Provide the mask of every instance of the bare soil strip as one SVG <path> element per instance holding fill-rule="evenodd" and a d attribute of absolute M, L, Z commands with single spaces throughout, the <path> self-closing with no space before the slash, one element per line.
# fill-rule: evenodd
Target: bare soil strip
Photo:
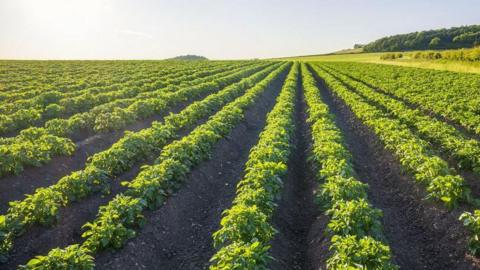
<path fill-rule="evenodd" d="M 204 98 L 209 95 L 206 94 L 193 100 L 186 102 L 181 102 L 171 107 L 170 111 L 159 114 L 137 122 L 128 126 L 124 129 L 118 131 L 91 136 L 82 141 L 77 142 L 77 148 L 73 155 L 69 156 L 61 156 L 55 157 L 48 163 L 40 167 L 31 167 L 27 168 L 19 175 L 8 176 L 0 179 L 0 213 L 4 213 L 8 208 L 8 202 L 15 200 L 20 200 L 24 198 L 24 194 L 29 194 L 34 192 L 36 188 L 49 186 L 55 183 L 64 176 L 74 171 L 79 170 L 84 168 L 88 157 L 96 153 L 107 149 L 124 136 L 124 131 L 138 131 L 150 127 L 153 121 L 160 121 L 171 112 L 176 113 L 183 109 L 193 102 Z"/>
<path fill-rule="evenodd" d="M 450 212 L 424 200 L 425 194 L 423 189 L 415 183 L 412 177 L 405 174 L 400 167 L 398 160 L 384 148 L 378 137 L 355 116 L 344 102 L 333 95 L 317 76 L 323 99 L 329 106 L 331 111 L 336 117 L 336 123 L 344 134 L 347 147 L 353 155 L 354 168 L 358 175 L 359 179 L 369 184 L 369 199 L 372 204 L 383 211 L 384 215 L 383 221 L 385 234 L 393 251 L 395 262 L 403 269 L 478 269 L 466 258 L 466 231 L 462 225 L 457 219 L 461 211 L 460 209 Z"/>
<path fill-rule="evenodd" d="M 120 184 L 121 181 L 133 179 L 139 172 L 142 165 L 151 164 L 154 160 L 148 160 L 138 164 L 131 170 L 111 180 L 111 193 L 107 195 L 101 194 L 95 194 L 86 198 L 79 202 L 74 203 L 60 210 L 60 222 L 52 227 L 35 226 L 30 229 L 23 235 L 16 239 L 9 261 L 1 267 L 8 269 L 15 269 L 17 265 L 26 263 L 28 259 L 30 259 L 39 254 L 45 254 L 53 248 L 66 246 L 70 244 L 82 241 L 81 235 L 83 231 L 80 227 L 88 221 L 93 220 L 98 211 L 99 206 L 104 205 L 109 201 L 117 194 L 125 190 Z M 179 137 L 186 136 L 194 127 L 179 131 Z M 172 112 L 179 111 L 188 104 L 178 104 Z M 135 128 L 141 129 L 148 126 L 147 123 L 137 123 Z M 202 124 L 208 120 L 208 116 L 198 122 L 198 125 Z M 220 155 L 217 160 L 223 160 Z"/>
<path fill-rule="evenodd" d="M 452 126 L 462 133 L 466 138 L 480 140 L 480 135 L 474 133 L 463 126 L 459 123 L 455 121 L 441 115 L 431 110 L 423 108 L 419 105 L 399 96 L 393 94 L 385 90 L 344 72 L 341 73 L 356 81 L 364 84 L 368 86 L 379 93 L 383 94 L 391 98 L 404 103 L 404 104 L 413 109 L 417 109 L 424 113 L 424 114 L 434 118 L 437 120 L 442 121 Z"/>
<path fill-rule="evenodd" d="M 265 124 L 266 114 L 272 109 L 285 77 L 286 73 L 268 89 L 262 95 L 255 105 L 246 112 L 245 118 L 231 133 L 228 137 L 221 139 L 215 147 L 211 160 L 204 162 L 191 172 L 187 180 L 176 194 L 168 199 L 162 208 L 146 213 L 147 223 L 137 237 L 133 239 L 121 250 L 104 252 L 96 256 L 96 269 L 205 269 L 208 265 L 208 261 L 215 251 L 212 245 L 212 233 L 219 229 L 221 214 L 224 210 L 230 207 L 236 191 L 236 185 L 243 175 L 244 165 L 248 158 L 249 150 L 258 142 L 258 136 Z"/>
<path fill-rule="evenodd" d="M 465 179 L 465 183 L 470 187 L 473 196 L 480 199 L 480 181 L 478 175 L 476 175 L 471 171 L 461 167 L 455 159 L 446 152 L 441 150 L 442 146 L 433 142 L 429 139 L 419 134 L 418 129 L 413 126 L 408 125 L 410 130 L 419 137 L 431 144 L 430 150 L 437 155 L 443 159 L 448 162 L 449 166 L 456 169 L 459 174 Z M 386 107 L 370 99 L 350 85 L 345 84 L 345 82 L 337 77 L 334 73 L 329 73 L 334 77 L 345 85 L 350 91 L 354 92 L 358 95 L 363 98 L 365 102 L 374 107 L 386 113 L 389 113 Z M 386 94 L 376 88 L 376 91 L 386 96 L 391 98 L 396 99 L 388 94 Z M 463 206 L 469 209 L 469 211 L 473 211 L 474 207 L 472 206 Z M 401 100 L 398 99 L 396 100 L 402 102 L 408 106 L 412 108 L 410 105 Z M 391 118 L 400 119 L 395 116 L 391 116 Z M 467 135 L 466 138 L 470 138 Z M 438 119 L 436 120 L 443 121 Z"/>
<path fill-rule="evenodd" d="M 147 160 L 136 165 L 129 171 L 111 180 L 111 192 L 108 194 L 93 194 L 60 210 L 60 221 L 52 227 L 36 226 L 29 229 L 26 233 L 15 240 L 14 246 L 9 260 L 5 265 L 6 269 L 16 269 L 17 265 L 26 263 L 30 259 L 39 254 L 43 255 L 52 249 L 58 247 L 62 247 L 82 241 L 81 235 L 83 231 L 80 227 L 87 222 L 94 219 L 97 213 L 99 207 L 106 204 L 118 194 L 126 189 L 119 182 L 133 179 L 140 171 L 143 165 L 152 164 L 154 160 Z M 193 128 L 182 130 L 179 134 L 180 137 L 184 136 L 194 129 Z M 197 123 L 202 125 L 209 118 L 204 118 Z"/>
<path fill-rule="evenodd" d="M 292 141 L 294 148 L 291 154 L 288 164 L 288 172 L 284 180 L 284 184 L 283 189 L 276 213 L 273 215 L 273 227 L 279 231 L 271 243 L 272 247 L 270 253 L 274 260 L 270 265 L 271 269 L 310 269 L 311 265 L 307 257 L 308 241 L 309 230 L 314 222 L 317 215 L 317 208 L 314 202 L 314 191 L 316 186 L 314 176 L 307 163 L 308 148 L 311 141 L 306 121 L 306 105 L 303 96 L 303 92 L 300 73 L 297 85 L 297 94 L 295 118 L 296 122 L 296 130 Z"/>

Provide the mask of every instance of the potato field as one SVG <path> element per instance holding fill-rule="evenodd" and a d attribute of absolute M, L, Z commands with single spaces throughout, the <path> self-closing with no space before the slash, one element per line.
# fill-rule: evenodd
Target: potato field
<path fill-rule="evenodd" d="M 0 66 L 0 269 L 72 270 L 103 269 L 256 269 L 307 270 L 480 269 L 480 75 L 409 67 L 353 62 L 233 61 L 27 61 L 1 60 Z"/>

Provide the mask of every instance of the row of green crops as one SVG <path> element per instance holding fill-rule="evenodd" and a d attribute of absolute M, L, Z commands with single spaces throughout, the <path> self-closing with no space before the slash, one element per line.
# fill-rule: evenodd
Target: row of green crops
<path fill-rule="evenodd" d="M 480 144 L 477 140 L 467 138 L 459 131 L 450 125 L 446 123 L 424 114 L 420 111 L 416 109 L 412 109 L 402 102 L 392 98 L 387 95 L 378 92 L 364 83 L 353 80 L 340 72 L 334 70 L 328 69 L 330 74 L 345 84 L 350 90 L 354 91 L 361 96 L 367 101 L 375 104 L 391 114 L 410 127 L 413 127 L 418 134 L 423 138 L 438 146 L 444 152 L 455 158 L 458 162 L 459 167 L 480 173 Z"/>
<path fill-rule="evenodd" d="M 325 63 L 323 64 L 345 73 L 357 80 L 363 81 L 392 95 L 398 97 L 418 106 L 426 111 L 435 113 L 453 121 L 463 126 L 473 133 L 480 134 L 480 75 L 476 74 L 472 74 L 424 69 L 372 64 L 356 63 Z"/>
<path fill-rule="evenodd" d="M 39 188 L 33 195 L 27 195 L 26 200 L 13 202 L 5 215 L 0 218 L 1 258 L 5 259 L 12 246 L 12 242 L 15 236 L 22 233 L 30 226 L 34 224 L 47 225 L 57 221 L 59 217 L 58 210 L 74 201 L 78 201 L 92 193 L 108 189 L 109 179 L 131 169 L 133 165 L 144 159 L 156 155 L 169 140 L 174 139 L 179 130 L 195 126 L 196 122 L 203 118 L 207 117 L 220 108 L 226 103 L 241 95 L 245 90 L 259 82 L 279 66 L 275 65 L 266 68 L 255 74 L 229 86 L 217 93 L 209 96 L 203 100 L 193 103 L 177 114 L 172 114 L 166 117 L 163 124 L 154 121 L 151 128 L 144 129 L 138 132 L 129 132 L 121 139 L 109 148 L 90 157 L 85 169 L 70 174 L 62 178 L 55 184 L 47 188 Z M 245 77 L 250 72 L 245 71 Z"/>
<path fill-rule="evenodd" d="M 72 245 L 64 249 L 54 249 L 45 256 L 39 256 L 33 259 L 23 268 L 30 269 L 57 269 L 60 265 L 66 269 L 93 269 L 93 255 L 98 251 L 110 247 L 119 248 L 129 239 L 135 236 L 136 230 L 144 221 L 142 212 L 148 208 L 152 209 L 160 206 L 184 180 L 191 169 L 202 161 L 209 158 L 214 147 L 218 141 L 229 133 L 243 118 L 245 112 L 273 82 L 281 76 L 290 65 L 283 63 L 280 68 L 276 69 L 260 82 L 253 87 L 247 90 L 245 94 L 225 106 L 205 123 L 197 127 L 188 135 L 164 147 L 160 156 L 153 165 L 143 167 L 140 173 L 130 182 L 123 183 L 128 189 L 123 193 L 118 195 L 106 205 L 101 207 L 95 220 L 84 225 L 86 230 L 83 236 L 86 240 L 80 245 Z"/>
<path fill-rule="evenodd" d="M 319 184 L 316 196 L 319 206 L 329 218 L 327 231 L 331 237 L 331 244 L 330 249 L 332 253 L 327 262 L 328 269 L 398 269 L 391 262 L 392 253 L 384 241 L 381 222 L 382 212 L 369 204 L 367 198 L 367 185 L 355 179 L 351 162 L 351 155 L 344 144 L 341 132 L 335 123 L 327 105 L 322 100 L 314 78 L 304 63 L 302 69 L 302 76 L 305 98 L 308 108 L 308 117 L 307 121 L 310 127 L 313 144 L 311 150 L 311 160 L 316 171 Z"/>
<path fill-rule="evenodd" d="M 46 120 L 51 117 L 44 117 L 43 113 L 50 114 L 52 118 L 61 117 L 88 110 L 96 106 L 113 100 L 117 98 L 133 97 L 139 93 L 165 87 L 165 81 L 173 76 L 186 74 L 186 72 L 195 73 L 197 70 L 193 68 L 182 67 L 177 69 L 165 69 L 160 75 L 158 71 L 154 74 L 147 73 L 148 79 L 142 79 L 138 81 L 133 81 L 128 76 L 125 82 L 112 84 L 107 86 L 97 87 L 93 87 L 65 93 L 55 90 L 40 93 L 33 97 L 29 97 L 15 101 L 9 100 L 0 107 L 2 114 L 2 118 L 0 121 L 0 130 L 6 132 L 30 126 L 32 124 L 39 124 L 41 120 Z M 52 113 L 46 111 L 45 107 L 50 107 Z M 16 126 L 9 125 L 14 123 Z"/>
<path fill-rule="evenodd" d="M 318 66 L 312 65 L 312 69 L 322 78 L 330 89 L 349 106 L 355 115 L 375 132 L 388 150 L 391 150 L 400 161 L 402 167 L 412 174 L 417 181 L 427 186 L 428 199 L 429 198 L 441 201 L 449 208 L 455 207 L 460 200 L 471 201 L 469 189 L 465 186 L 464 179 L 449 168 L 448 163 L 433 153 L 430 148 L 428 143 L 416 136 L 407 126 L 403 124 L 397 119 L 392 118 L 381 110 L 367 103 L 356 93 L 348 89 L 345 85 L 330 74 Z"/>
<path fill-rule="evenodd" d="M 96 92 L 96 94 L 88 93 L 73 97 L 66 98 L 61 100 L 56 100 L 55 95 L 48 92 L 41 95 L 47 95 L 48 102 L 52 102 L 47 107 L 55 107 L 51 116 L 46 118 L 42 116 L 43 108 L 37 108 L 34 106 L 17 111 L 14 115 L 23 114 L 18 117 L 4 114 L 1 116 L 3 124 L 13 123 L 17 128 L 43 124 L 55 135 L 60 136 L 66 136 L 68 130 L 82 124 L 80 120 L 85 119 L 83 122 L 93 122 L 96 120 L 93 115 L 110 112 L 117 108 L 124 108 L 134 103 L 137 98 L 145 98 L 154 97 L 166 93 L 175 91 L 182 87 L 188 86 L 209 76 L 227 75 L 231 70 L 238 70 L 242 68 L 241 64 L 223 67 L 201 68 L 197 69 L 193 68 L 173 71 L 168 74 L 155 78 L 154 82 L 148 83 L 141 82 L 131 86 L 131 82 L 123 84 L 115 84 L 109 91 L 89 90 Z M 0 144 L 6 144 L 12 141 L 12 138 L 0 140 Z M 54 129 L 60 124 L 68 125 L 61 129 Z M 44 123 L 48 118 L 54 119 Z M 3 126 L 7 129 L 12 128 L 8 126 Z"/>
<path fill-rule="evenodd" d="M 39 166 L 48 162 L 55 155 L 73 153 L 75 146 L 69 137 L 82 130 L 94 130 L 100 126 L 100 131 L 120 129 L 140 119 L 165 111 L 177 103 L 195 99 L 206 93 L 210 93 L 230 84 L 241 80 L 244 76 L 252 74 L 267 64 L 256 64 L 231 73 L 207 76 L 194 81 L 195 85 L 183 87 L 173 92 L 159 90 L 150 96 L 145 96 L 128 99 L 131 104 L 124 108 L 119 107 L 117 100 L 104 110 L 92 110 L 88 112 L 76 115 L 68 119 L 54 119 L 47 122 L 44 128 L 32 127 L 23 131 L 16 137 L 10 139 L 8 143 L 0 145 L 0 175 L 21 172 L 25 166 Z"/>
<path fill-rule="evenodd" d="M 122 99 L 134 98 L 140 94 L 155 91 L 155 90 L 191 81 L 195 79 L 221 72 L 225 72 L 240 66 L 234 65 L 213 65 L 210 67 L 184 67 L 180 69 L 164 71 L 166 73 L 159 75 L 152 75 L 148 74 L 146 79 L 132 81 L 106 86 L 101 88 L 95 87 L 73 92 L 63 93 L 56 91 L 45 92 L 33 98 L 23 99 L 7 103 L 0 107 L 0 134 L 19 130 L 34 125 L 39 125 L 49 119 L 64 118 L 73 114 L 84 112 L 103 104 Z"/>
<path fill-rule="evenodd" d="M 31 61 L 0 61 L 0 105 L 5 101 L 12 101 L 20 99 L 28 99 L 46 92 L 55 91 L 66 93 L 74 92 L 94 87 L 103 87 L 138 79 L 141 80 L 148 78 L 144 75 L 150 74 L 153 76 L 179 68 L 184 68 L 188 66 L 183 63 L 171 63 L 163 61 L 137 61 L 133 62 L 119 61 Z"/>
<path fill-rule="evenodd" d="M 13 63 L 13 65 L 28 66 L 32 68 L 13 69 L 12 65 L 8 66 L 3 65 L 1 60 L 0 65 L 2 69 L 0 72 L 0 85 L 3 89 L 0 93 L 0 112 L 5 108 L 13 108 L 8 103 L 19 100 L 28 100 L 50 92 L 58 93 L 65 97 L 73 97 L 86 92 L 93 91 L 92 93 L 106 91 L 123 86 L 139 86 L 156 81 L 156 78 L 171 73 L 191 70 L 195 70 L 201 68 L 220 67 L 226 65 L 230 65 L 243 64 L 239 61 L 225 61 L 219 62 L 215 61 L 201 62 L 133 61 L 134 62 L 118 61 L 103 61 L 95 62 L 91 61 L 86 63 L 79 61 L 69 61 L 65 63 L 65 68 L 56 71 L 55 68 L 59 63 L 58 61 L 46 62 L 38 62 L 30 65 L 26 62 L 21 62 Z M 76 72 L 72 73 L 68 71 L 78 68 Z"/>
<path fill-rule="evenodd" d="M 432 144 L 439 147 L 439 151 L 447 154 L 455 159 L 459 168 L 470 170 L 478 175 L 480 171 L 480 146 L 477 140 L 466 138 L 464 134 L 447 123 L 426 115 L 420 110 L 410 108 L 407 104 L 384 93 L 382 89 L 376 89 L 363 81 L 367 81 L 364 74 L 353 77 L 341 67 L 322 63 L 321 69 L 316 69 L 332 90 L 338 94 L 353 109 L 355 113 L 377 132 L 389 149 L 393 150 L 396 155 L 400 157 L 403 166 L 415 174 L 416 179 L 428 185 L 427 190 L 429 196 L 442 200 L 449 206 L 455 206 L 455 201 L 464 200 L 476 206 L 476 200 L 471 198 L 469 189 L 464 186 L 464 180 L 453 172 L 444 161 L 436 158 L 436 162 L 419 162 L 421 156 L 414 158 L 416 154 L 426 153 L 432 155 L 429 144 L 413 137 L 407 127 Z M 470 253 L 476 256 L 480 255 L 480 209 L 472 212 L 464 212 L 459 218 L 470 232 L 468 247 Z M 391 117 L 390 123 L 382 126 L 380 122 L 385 122 L 380 117 Z M 391 143 L 404 140 L 403 147 L 401 145 L 396 147 Z M 391 136 L 390 132 L 397 132 L 398 139 Z M 387 87 L 386 84 L 375 82 L 382 87 Z M 407 125 L 399 130 L 400 123 Z M 379 113 L 381 109 L 389 114 Z M 371 110 L 370 114 L 361 111 Z M 373 122 L 371 118 L 378 118 Z M 413 87 L 408 84 L 404 87 Z M 374 112 L 375 105 L 378 110 Z M 347 101 L 346 95 L 350 96 Z M 371 107 L 366 109 L 360 107 Z M 393 123 L 398 120 L 398 124 Z"/>
<path fill-rule="evenodd" d="M 291 138 L 295 129 L 294 116 L 297 80 L 299 71 L 299 65 L 295 63 L 289 73 L 274 107 L 268 115 L 265 126 L 259 137 L 259 141 L 251 150 L 245 166 L 245 175 L 237 186 L 237 193 L 231 208 L 224 211 L 220 229 L 213 234 L 214 245 L 218 250 L 211 260 L 212 264 L 210 269 L 224 270 L 229 269 L 267 269 L 270 257 L 267 252 L 270 248 L 269 244 L 276 232 L 270 223 L 271 218 L 276 206 L 275 202 L 279 196 L 282 186 L 282 178 L 287 170 L 287 164 L 291 150 Z"/>
<path fill-rule="evenodd" d="M 50 90 L 59 89 L 67 91 L 73 91 L 85 88 L 86 85 L 103 85 L 120 82 L 129 74 L 135 74 L 147 71 L 160 71 L 171 66 L 179 66 L 184 64 L 180 62 L 173 63 L 168 61 L 9 61 L 0 60 L 0 80 L 2 87 L 2 93 L 25 92 L 37 89 L 46 91 Z M 109 74 L 108 78 L 104 74 Z M 62 73 L 62 76 L 57 76 Z"/>

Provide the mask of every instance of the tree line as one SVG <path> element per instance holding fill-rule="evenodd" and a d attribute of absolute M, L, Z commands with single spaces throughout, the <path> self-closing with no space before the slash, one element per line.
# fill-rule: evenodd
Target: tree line
<path fill-rule="evenodd" d="M 382 38 L 368 44 L 363 47 L 365 52 L 380 52 L 403 51 L 416 50 L 439 49 L 447 49 L 470 48 L 480 45 L 480 25 L 472 25 L 468 26 L 464 26 L 424 31 L 396 35 Z"/>

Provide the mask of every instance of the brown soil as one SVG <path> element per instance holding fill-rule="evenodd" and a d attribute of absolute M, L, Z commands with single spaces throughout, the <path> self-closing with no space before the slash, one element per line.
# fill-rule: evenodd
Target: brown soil
<path fill-rule="evenodd" d="M 247 160 L 250 148 L 257 142 L 258 136 L 265 124 L 266 113 L 273 107 L 275 100 L 286 74 L 266 91 L 253 107 L 246 112 L 245 119 L 232 131 L 228 137 L 221 139 L 215 147 L 211 160 L 204 162 L 192 171 L 188 179 L 177 193 L 168 199 L 164 205 L 157 210 L 145 213 L 147 224 L 142 228 L 137 237 L 133 239 L 121 250 L 104 252 L 96 256 L 96 269 L 203 269 L 208 266 L 209 260 L 215 251 L 212 245 L 212 235 L 219 227 L 222 212 L 231 206 L 231 202 L 235 196 L 236 185 L 243 174 L 244 164 Z"/>
<path fill-rule="evenodd" d="M 98 211 L 99 206 L 107 204 L 115 195 L 125 190 L 119 183 L 122 181 L 132 179 L 138 174 L 142 165 L 149 164 L 153 161 L 151 160 L 145 163 L 139 164 L 126 173 L 117 177 L 111 181 L 111 193 L 107 195 L 99 194 L 88 197 L 79 202 L 72 204 L 65 208 L 60 209 L 60 222 L 52 227 L 48 228 L 40 226 L 35 226 L 31 228 L 23 235 L 17 238 L 14 243 L 14 247 L 6 264 L 2 265 L 2 269 L 15 269 L 17 265 L 26 263 L 30 259 L 39 254 L 45 254 L 54 247 L 63 247 L 73 243 L 77 243 L 82 241 L 81 236 L 82 232 L 81 226 L 87 222 L 94 219 Z M 252 129 L 252 126 L 260 130 L 263 126 L 257 127 L 261 122 L 255 119 L 264 115 L 261 112 L 268 109 L 269 104 L 273 104 L 274 100 L 272 89 L 280 88 L 279 79 L 268 93 L 262 96 L 257 104 L 252 108 L 252 112 L 246 111 L 247 118 L 243 126 Z M 232 141 L 237 142 L 241 142 L 241 140 L 256 140 L 256 136 L 243 134 L 239 131 L 238 137 Z M 181 136 L 188 134 L 193 128 L 187 130 L 183 130 L 178 134 Z M 191 200 L 187 202 L 192 207 L 198 207 Z M 225 160 L 219 155 L 217 160 L 211 162 L 217 163 L 220 160 Z M 236 154 L 238 149 L 230 149 L 231 153 Z M 203 118 L 198 124 L 204 123 L 208 118 Z M 211 177 L 217 174 L 203 173 Z M 180 110 L 180 106 L 174 110 L 176 111 Z M 216 171 L 222 173 L 222 169 Z M 141 124 L 137 124 L 139 129 Z M 214 193 L 218 198 L 218 193 Z M 249 148 L 245 150 L 248 153 Z M 235 146 L 241 145 L 236 143 Z"/>
<path fill-rule="evenodd" d="M 330 245 L 330 235 L 326 234 L 325 230 L 329 221 L 328 216 L 321 214 L 316 219 L 312 225 L 309 232 L 308 236 L 307 249 L 307 259 L 310 267 L 304 269 L 313 270 L 323 270 L 327 269 L 326 264 L 327 259 L 332 255 L 329 249 Z"/>
<path fill-rule="evenodd" d="M 431 147 L 428 149 L 431 151 L 436 155 L 437 155 L 447 162 L 451 168 L 455 168 L 458 172 L 465 180 L 465 182 L 471 190 L 472 194 L 475 198 L 480 198 L 480 182 L 477 175 L 467 169 L 460 166 L 458 161 L 446 151 L 442 151 L 442 146 L 434 142 L 428 138 L 420 134 L 415 126 L 408 125 L 411 131 L 419 137 L 424 140 L 430 143 Z M 364 102 L 368 103 L 369 105 L 373 106 L 382 111 L 390 114 L 387 108 L 379 103 L 369 99 L 364 95 L 351 86 L 344 84 L 350 91 L 354 92 L 364 99 Z M 386 93 L 382 90 L 377 89 L 378 92 L 383 94 L 386 96 L 396 100 L 403 103 L 414 110 L 414 107 L 410 104 L 405 103 L 404 101 L 397 98 L 390 94 Z M 332 76 L 343 82 L 343 80 L 340 80 L 335 74 L 331 73 Z M 440 121 L 443 121 L 441 120 L 430 115 L 431 117 Z M 400 119 L 392 115 L 391 117 L 396 119 Z M 469 140 L 469 135 L 465 137 Z M 375 88 L 367 84 L 373 89 Z M 465 131 L 460 130 L 461 133 Z M 449 121 L 447 124 L 451 124 Z M 361 80 L 353 79 L 359 81 Z"/>
<path fill-rule="evenodd" d="M 111 189 L 109 194 L 95 194 L 72 204 L 60 210 L 60 221 L 52 227 L 36 226 L 30 227 L 25 234 L 17 238 L 14 242 L 14 247 L 10 254 L 9 261 L 4 265 L 5 269 L 15 269 L 16 265 L 23 264 L 29 259 L 39 254 L 45 254 L 53 248 L 66 246 L 73 243 L 77 243 L 82 241 L 81 235 L 84 231 L 80 228 L 88 221 L 93 220 L 98 212 L 99 207 L 108 203 L 116 195 L 126 189 L 120 185 L 121 181 L 129 180 L 134 178 L 139 173 L 142 166 L 148 164 L 152 164 L 153 160 L 148 160 L 134 166 L 131 170 L 111 180 Z M 187 130 L 183 130 L 178 134 L 181 136 L 188 134 L 193 128 Z M 207 119 L 199 120 L 199 124 L 204 123 Z"/>
<path fill-rule="evenodd" d="M 400 167 L 399 162 L 393 155 L 384 148 L 378 137 L 355 116 L 343 101 L 331 94 L 320 79 L 319 86 L 324 100 L 329 106 L 331 111 L 336 117 L 336 123 L 344 134 L 347 147 L 353 155 L 353 164 L 359 180 L 364 181 L 369 184 L 369 199 L 372 204 L 383 211 L 384 231 L 394 255 L 394 261 L 403 269 L 477 269 L 466 256 L 466 242 L 467 232 L 458 219 L 461 209 L 449 212 L 437 205 L 424 200 L 425 194 L 424 190 L 416 184 L 411 176 L 405 174 Z"/>
<path fill-rule="evenodd" d="M 423 113 L 440 121 L 442 121 L 454 127 L 459 131 L 466 137 L 472 139 L 480 140 L 480 135 L 475 133 L 463 126 L 455 120 L 452 120 L 433 111 L 422 107 L 419 105 L 399 96 L 393 94 L 385 90 L 375 86 L 365 81 L 342 72 L 345 75 L 351 79 L 364 84 L 368 86 L 376 91 L 396 100 L 402 102 L 409 107 L 413 109 L 417 109 L 423 112 Z"/>
<path fill-rule="evenodd" d="M 297 87 L 298 91 L 297 94 L 295 118 L 296 122 L 296 128 L 292 143 L 294 147 L 292 150 L 288 164 L 288 172 L 284 180 L 284 185 L 278 207 L 273 217 L 272 223 L 274 227 L 278 232 L 272 241 L 270 253 L 274 260 L 271 262 L 270 269 L 310 269 L 310 263 L 307 257 L 308 244 L 307 246 L 309 231 L 317 215 L 316 206 L 314 202 L 314 192 L 316 185 L 313 173 L 307 163 L 307 157 L 309 150 L 311 140 L 306 121 L 306 106 L 303 96 L 303 91 L 301 83 L 301 77 L 299 76 Z"/>
<path fill-rule="evenodd" d="M 73 155 L 69 156 L 59 156 L 55 157 L 48 163 L 40 167 L 28 167 L 18 175 L 7 176 L 0 179 L 0 213 L 4 213 L 8 208 L 8 202 L 15 200 L 20 200 L 24 198 L 24 194 L 31 194 L 39 187 L 45 187 L 56 183 L 60 178 L 73 172 L 84 168 L 87 158 L 98 152 L 108 149 L 112 145 L 124 136 L 124 131 L 138 131 L 150 127 L 152 122 L 162 120 L 167 113 L 162 113 L 137 122 L 126 127 L 125 129 L 113 132 L 93 135 L 81 141 L 77 142 L 77 148 Z M 175 113 L 180 111 L 194 101 L 202 99 L 208 95 L 203 95 L 197 99 L 179 103 L 173 106 L 169 112 Z"/>
<path fill-rule="evenodd" d="M 96 255 L 96 269 L 206 269 L 215 250 L 212 246 L 212 233 L 218 230 L 222 211 L 230 207 L 235 194 L 236 185 L 242 176 L 250 148 L 257 142 L 259 134 L 264 126 L 266 114 L 273 106 L 286 74 L 285 72 L 260 98 L 246 113 L 245 119 L 225 138 L 216 144 L 211 160 L 202 163 L 193 170 L 182 187 L 157 210 L 145 212 L 146 224 L 123 249 L 104 251 Z M 406 270 L 424 269 L 455 270 L 479 269 L 476 259 L 466 254 L 466 244 L 467 232 L 458 219 L 464 207 L 449 212 L 437 204 L 424 200 L 425 190 L 402 170 L 397 159 L 383 146 L 378 137 L 353 114 L 349 108 L 326 87 L 321 79 L 317 78 L 322 97 L 336 117 L 336 123 L 344 135 L 347 148 L 351 151 L 353 163 L 358 179 L 369 184 L 369 199 L 373 206 L 383 211 L 384 232 L 394 256 L 394 262 Z M 325 263 L 330 254 L 328 250 L 330 242 L 329 236 L 324 233 L 328 218 L 318 212 L 313 200 L 315 185 L 313 168 L 306 162 L 311 139 L 305 119 L 305 107 L 301 85 L 299 81 L 300 94 L 297 98 L 296 117 L 297 127 L 293 140 L 295 146 L 288 164 L 289 170 L 284 180 L 284 187 L 272 222 L 278 232 L 272 243 L 271 254 L 275 259 L 269 266 L 273 269 L 326 269 Z M 11 258 L 1 269 L 14 269 L 36 255 L 45 254 L 51 249 L 81 242 L 81 226 L 94 218 L 100 205 L 104 205 L 123 189 L 118 182 L 131 179 L 141 170 L 139 165 L 112 181 L 112 194 L 92 196 L 61 210 L 59 223 L 51 228 L 35 226 L 22 236 L 16 239 Z M 19 176 L 6 177 L 0 180 L 0 210 L 5 211 L 7 202 L 16 199 L 21 199 L 24 193 L 30 193 L 37 187 L 51 184 L 70 171 L 82 168 L 87 156 L 106 148 L 121 137 L 124 132 L 118 132 L 92 137 L 79 143 L 79 150 L 71 157 L 53 159 L 51 163 L 39 168 L 29 168 Z M 130 125 L 129 129 L 140 130 L 161 116 Z M 182 104 L 173 111 L 179 111 L 186 104 Z M 185 135 L 190 131 L 185 129 L 180 135 Z"/>

